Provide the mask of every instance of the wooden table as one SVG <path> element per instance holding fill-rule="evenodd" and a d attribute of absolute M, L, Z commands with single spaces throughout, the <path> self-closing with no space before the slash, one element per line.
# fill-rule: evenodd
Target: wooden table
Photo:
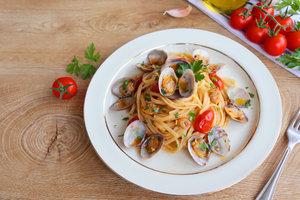
<path fill-rule="evenodd" d="M 0 0 L 0 161 L 0 199 L 123 199 L 127 198 L 140 199 L 156 198 L 161 199 L 252 199 L 258 194 L 273 172 L 278 163 L 287 143 L 285 131 L 292 117 L 300 106 L 300 79 L 275 64 L 234 36 L 200 11 L 193 7 L 191 15 L 182 19 L 177 19 L 162 15 L 163 11 L 167 9 L 187 6 L 187 2 L 183 0 L 154 0 L 150 1 L 142 0 L 54 0 L 50 1 L 30 0 L 25 1 L 9 0 Z M 242 181 L 227 189 L 215 193 L 186 197 L 165 195 L 143 189 L 124 180 L 114 173 L 99 159 L 90 142 L 85 129 L 83 117 L 83 106 L 85 94 L 90 80 L 83 80 L 72 76 L 77 81 L 79 88 L 78 94 L 70 100 L 58 102 L 49 89 L 56 78 L 70 75 L 66 71 L 66 66 L 71 60 L 74 55 L 82 55 L 85 48 L 93 41 L 102 54 L 100 64 L 116 49 L 127 42 L 139 36 L 153 31 L 178 27 L 195 28 L 220 33 L 240 43 L 249 49 L 260 58 L 273 75 L 278 85 L 281 95 L 283 107 L 283 118 L 281 132 L 275 147 L 264 163 Z M 300 193 L 300 155 L 300 144 L 294 150 L 280 179 L 274 199 L 299 199 Z"/>

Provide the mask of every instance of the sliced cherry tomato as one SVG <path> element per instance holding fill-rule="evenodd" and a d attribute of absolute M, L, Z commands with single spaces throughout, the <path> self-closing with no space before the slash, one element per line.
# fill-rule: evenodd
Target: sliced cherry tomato
<path fill-rule="evenodd" d="M 262 11 L 257 8 L 254 7 L 252 11 L 253 14 L 255 19 L 259 20 L 260 18 L 262 19 L 264 18 L 266 14 Z M 271 5 L 264 7 L 263 10 L 267 11 L 269 14 L 274 15 L 274 7 Z M 264 3 L 264 2 L 260 2 L 255 5 L 260 6 Z M 265 20 L 266 21 L 270 20 L 270 18 L 268 15 Z"/>
<path fill-rule="evenodd" d="M 280 33 L 284 35 L 286 35 L 288 31 L 291 31 L 294 24 L 293 20 L 289 17 L 288 17 L 285 19 L 283 18 L 279 15 L 274 18 L 283 26 L 289 26 L 291 27 L 287 27 L 284 29 L 281 28 L 279 32 Z M 275 28 L 276 24 L 272 19 L 269 23 L 271 29 L 273 30 Z M 273 32 L 275 32 L 281 27 L 277 27 L 275 31 Z"/>
<path fill-rule="evenodd" d="M 278 56 L 282 54 L 286 49 L 287 45 L 287 41 L 285 37 L 285 36 L 280 33 L 276 34 L 278 35 L 272 37 L 268 36 L 265 40 L 263 44 L 264 50 L 270 55 L 274 56 Z"/>
<path fill-rule="evenodd" d="M 75 81 L 72 78 L 68 77 L 62 77 L 57 79 L 56 79 L 53 84 L 51 89 L 54 95 L 61 100 L 62 99 L 69 99 L 73 97 L 76 94 L 77 90 L 77 85 Z"/>
<path fill-rule="evenodd" d="M 212 72 L 214 73 L 210 73 L 209 76 L 211 80 L 220 90 L 224 89 L 224 84 L 221 78 L 216 75 L 216 72 Z"/>
<path fill-rule="evenodd" d="M 253 17 L 251 11 L 247 11 L 249 10 L 246 8 L 239 8 L 232 13 L 230 17 L 230 25 L 234 28 L 238 30 L 243 30 L 253 19 Z M 244 13 L 246 13 L 246 17 L 245 18 Z M 249 15 L 251 16 L 248 16 Z"/>
<path fill-rule="evenodd" d="M 139 77 L 135 79 L 135 88 L 134 92 L 136 92 L 137 91 L 139 86 L 142 82 L 142 76 L 139 76 Z"/>
<path fill-rule="evenodd" d="M 132 118 L 128 123 L 129 126 L 132 122 L 133 122 L 137 120 L 138 120 L 140 119 L 136 116 Z"/>
<path fill-rule="evenodd" d="M 286 36 L 287 42 L 287 46 L 290 50 L 294 51 L 296 49 L 300 47 L 300 30 L 296 31 L 292 31 L 287 33 Z"/>
<path fill-rule="evenodd" d="M 205 110 L 202 114 L 198 115 L 195 121 L 194 125 L 194 129 L 199 132 L 202 133 L 206 133 L 210 131 L 212 127 L 212 125 L 214 118 L 214 111 L 211 109 Z"/>
<path fill-rule="evenodd" d="M 268 35 L 269 30 L 266 28 L 262 28 L 257 25 L 256 21 L 252 21 L 247 27 L 246 34 L 246 36 L 251 42 L 256 43 L 258 44 L 263 42 L 263 41 Z M 269 26 L 267 23 L 265 26 Z"/>
<path fill-rule="evenodd" d="M 152 85 L 151 90 L 152 91 L 158 93 L 159 93 L 159 88 L 158 81 L 157 81 Z"/>

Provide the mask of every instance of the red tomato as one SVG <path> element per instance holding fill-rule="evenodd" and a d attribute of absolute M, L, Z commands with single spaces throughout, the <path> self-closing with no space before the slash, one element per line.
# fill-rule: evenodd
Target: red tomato
<path fill-rule="evenodd" d="M 212 125 L 214 118 L 214 111 L 211 109 L 205 110 L 202 114 L 198 115 L 195 121 L 194 125 L 194 129 L 199 132 L 202 133 L 206 133 L 210 131 L 212 127 Z"/>
<path fill-rule="evenodd" d="M 264 50 L 270 55 L 274 56 L 278 56 L 282 54 L 285 50 L 287 46 L 287 41 L 284 35 L 283 35 L 279 33 L 275 36 L 271 37 L 268 36 L 265 40 L 263 44 Z"/>
<path fill-rule="evenodd" d="M 142 76 L 139 76 L 139 77 L 135 79 L 135 88 L 134 92 L 136 92 L 137 91 L 139 86 L 142 82 Z"/>
<path fill-rule="evenodd" d="M 254 7 L 252 11 L 253 14 L 255 19 L 259 20 L 260 18 L 262 19 L 264 18 L 266 14 L 262 11 L 257 8 Z M 271 4 L 270 6 L 264 7 L 263 10 L 267 11 L 269 14 L 274 15 L 274 8 Z M 260 2 L 255 5 L 260 6 L 261 6 L 263 2 Z M 268 15 L 265 20 L 266 21 L 270 20 L 270 18 Z"/>
<path fill-rule="evenodd" d="M 222 79 L 216 75 L 216 72 L 212 72 L 214 73 L 210 73 L 209 76 L 212 81 L 220 90 L 224 89 L 224 85 Z"/>
<path fill-rule="evenodd" d="M 51 89 L 52 89 L 54 95 L 61 100 L 62 99 L 67 99 L 71 98 L 76 94 L 77 90 L 77 85 L 75 81 L 72 78 L 68 77 L 63 77 L 56 79 L 53 84 Z"/>
<path fill-rule="evenodd" d="M 284 34 L 282 35 L 286 35 L 287 32 L 292 30 L 292 27 L 294 24 L 293 20 L 289 17 L 285 19 L 284 19 L 279 15 L 274 18 L 282 25 L 285 26 L 291 25 L 291 27 L 287 27 L 284 29 L 281 28 L 279 33 Z M 275 28 L 276 24 L 272 19 L 269 23 L 271 29 L 273 30 Z M 275 31 L 273 32 L 275 32 L 281 27 L 277 27 Z"/>
<path fill-rule="evenodd" d="M 158 93 L 159 93 L 159 88 L 158 81 L 157 81 L 152 85 L 151 90 L 152 91 Z"/>
<path fill-rule="evenodd" d="M 257 25 L 256 21 L 252 21 L 247 27 L 246 34 L 246 36 L 251 42 L 260 44 L 259 43 L 263 42 L 263 41 L 268 35 L 269 30 L 266 28 L 262 28 Z M 264 25 L 268 27 L 268 24 Z"/>
<path fill-rule="evenodd" d="M 138 120 L 140 119 L 136 116 L 132 118 L 128 123 L 128 125 L 137 120 Z"/>
<path fill-rule="evenodd" d="M 296 49 L 300 47 L 300 30 L 296 31 L 292 31 L 287 33 L 286 36 L 287 42 L 287 46 L 290 50 L 294 51 Z"/>
<path fill-rule="evenodd" d="M 248 14 L 252 16 L 247 16 L 247 18 L 244 17 L 246 16 L 240 15 L 243 13 L 249 10 L 246 8 L 239 8 L 232 13 L 230 17 L 230 25 L 234 28 L 238 30 L 242 30 L 242 29 L 246 28 L 246 27 L 253 19 L 253 17 L 251 11 Z"/>

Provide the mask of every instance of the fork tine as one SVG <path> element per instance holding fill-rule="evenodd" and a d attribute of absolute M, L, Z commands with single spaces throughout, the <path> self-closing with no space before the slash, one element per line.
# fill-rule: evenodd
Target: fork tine
<path fill-rule="evenodd" d="M 293 119 L 289 126 L 290 128 L 294 128 L 296 126 L 294 126 L 300 114 L 300 108 L 299 108 L 297 113 Z M 299 122 L 297 125 L 299 126 Z"/>

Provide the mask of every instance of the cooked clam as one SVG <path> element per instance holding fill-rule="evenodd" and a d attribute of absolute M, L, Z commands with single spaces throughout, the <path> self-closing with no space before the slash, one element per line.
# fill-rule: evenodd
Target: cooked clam
<path fill-rule="evenodd" d="M 195 79 L 193 71 L 190 69 L 186 69 L 183 74 L 180 78 L 178 84 L 179 92 L 182 97 L 188 97 L 192 95 L 194 90 L 195 84 Z"/>
<path fill-rule="evenodd" d="M 171 68 L 176 72 L 178 67 L 179 62 L 180 63 L 184 63 L 188 64 L 188 62 L 186 60 L 178 58 L 170 60 L 166 63 L 165 63 L 161 70 L 162 72 L 164 69 Z"/>
<path fill-rule="evenodd" d="M 157 65 L 151 64 L 138 64 L 135 66 L 145 72 L 150 72 L 156 69 L 157 67 Z"/>
<path fill-rule="evenodd" d="M 206 135 L 202 134 L 201 136 L 192 136 L 188 141 L 188 145 L 187 143 L 189 153 L 195 162 L 200 165 L 206 165 L 209 159 L 210 155 L 209 146 L 205 141 L 204 136 Z"/>
<path fill-rule="evenodd" d="M 246 107 L 247 102 L 250 101 L 250 97 L 246 90 L 245 90 L 241 88 L 236 86 L 233 86 L 227 89 L 227 94 L 232 104 L 233 104 L 239 107 Z"/>
<path fill-rule="evenodd" d="M 112 85 L 111 92 L 116 96 L 120 98 L 128 97 L 133 95 L 135 87 L 135 83 L 134 79 L 127 77 L 125 77 L 118 80 Z"/>
<path fill-rule="evenodd" d="M 148 56 L 149 64 L 154 65 L 152 64 L 157 65 L 161 65 L 165 64 L 166 60 L 167 60 L 168 56 L 166 52 L 162 50 L 157 50 L 157 49 L 155 50 L 151 50 L 153 51 L 149 52 Z"/>
<path fill-rule="evenodd" d="M 116 111 L 124 110 L 128 108 L 134 103 L 134 99 L 131 97 L 128 97 L 120 99 L 111 105 L 110 108 L 111 110 Z"/>
<path fill-rule="evenodd" d="M 147 129 L 144 123 L 145 122 L 139 121 L 141 120 L 137 120 L 128 125 L 128 126 L 125 131 L 123 139 L 124 145 L 129 148 L 130 147 L 138 146 L 142 144 L 142 143 L 145 138 Z"/>
<path fill-rule="evenodd" d="M 214 127 L 208 135 L 208 139 L 210 148 L 211 151 L 221 156 L 226 156 L 227 154 L 230 150 L 230 141 L 228 137 L 228 135 L 225 131 L 225 130 L 220 127 Z"/>
<path fill-rule="evenodd" d="M 149 158 L 151 157 L 158 152 L 161 148 L 163 144 L 164 137 L 162 135 L 158 134 L 153 134 L 146 138 L 141 147 L 141 156 L 144 158 Z"/>
<path fill-rule="evenodd" d="M 247 116 L 246 115 L 238 106 L 230 104 L 230 105 L 225 106 L 225 110 L 228 115 L 234 120 L 241 122 L 247 122 L 248 120 Z"/>
<path fill-rule="evenodd" d="M 215 104 L 219 104 L 222 100 L 223 98 L 221 92 L 219 88 L 211 88 L 208 92 L 211 102 Z"/>
<path fill-rule="evenodd" d="M 199 49 L 195 49 L 193 52 L 193 54 L 192 54 L 195 61 L 202 60 L 202 61 L 204 65 L 208 65 L 209 63 L 209 56 L 208 52 L 204 51 L 206 50 Z"/>
<path fill-rule="evenodd" d="M 164 70 L 163 70 L 160 75 L 158 85 L 159 83 L 159 89 L 160 93 L 164 96 L 170 96 L 174 94 L 177 88 L 178 79 L 173 69 L 172 68 L 168 68 Z"/>

